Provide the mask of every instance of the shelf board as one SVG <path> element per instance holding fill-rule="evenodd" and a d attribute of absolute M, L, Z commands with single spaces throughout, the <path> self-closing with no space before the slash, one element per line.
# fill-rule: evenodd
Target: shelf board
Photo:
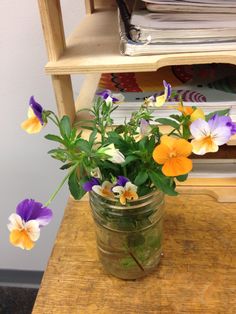
<path fill-rule="evenodd" d="M 197 64 L 206 63 L 229 63 L 236 64 L 236 51 L 205 52 L 199 53 L 187 53 L 169 54 L 146 56 L 136 56 L 134 57 L 121 55 L 119 49 L 119 38 L 117 22 L 117 12 L 113 10 L 109 11 L 107 10 L 94 13 L 85 17 L 78 28 L 67 40 L 67 47 L 62 56 L 56 61 L 48 62 L 45 68 L 47 74 L 61 75 L 81 73 L 99 73 L 122 72 L 131 72 L 154 71 L 161 67 L 171 65 Z"/>

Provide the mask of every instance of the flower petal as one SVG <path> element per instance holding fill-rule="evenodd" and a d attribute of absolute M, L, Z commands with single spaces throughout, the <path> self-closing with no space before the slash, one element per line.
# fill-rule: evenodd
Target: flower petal
<path fill-rule="evenodd" d="M 169 157 L 171 150 L 167 145 L 163 144 L 158 144 L 160 145 L 156 146 L 153 152 L 153 159 L 159 164 L 164 164 L 169 158 Z"/>
<path fill-rule="evenodd" d="M 181 112 L 182 114 L 183 112 L 183 115 L 187 116 L 192 115 L 193 111 L 194 113 L 194 108 L 189 106 L 183 106 L 181 102 L 178 106 L 177 110 Z"/>
<path fill-rule="evenodd" d="M 190 120 L 192 122 L 198 119 L 202 119 L 205 120 L 205 115 L 202 109 L 200 108 L 196 108 L 198 109 L 195 109 L 191 115 Z"/>
<path fill-rule="evenodd" d="M 90 192 L 91 191 L 93 186 L 95 185 L 99 185 L 100 184 L 98 179 L 96 178 L 90 178 L 92 179 L 84 183 L 82 187 L 83 187 L 83 188 L 86 192 Z"/>
<path fill-rule="evenodd" d="M 38 119 L 37 117 L 32 117 L 26 120 L 21 124 L 21 128 L 28 133 L 31 134 L 39 133 L 41 130 L 43 126 L 42 125 Z"/>
<path fill-rule="evenodd" d="M 115 195 L 115 197 L 119 197 L 123 194 L 125 190 L 123 186 L 116 186 L 112 188 L 112 190 Z"/>
<path fill-rule="evenodd" d="M 41 105 L 35 101 L 34 96 L 31 96 L 30 98 L 29 105 L 32 109 L 36 117 L 37 117 L 41 124 L 42 125 L 44 124 L 43 119 L 43 109 Z"/>
<path fill-rule="evenodd" d="M 177 138 L 166 135 L 163 135 L 161 138 L 161 144 L 165 144 L 167 146 L 171 149 L 173 149 L 175 146 Z"/>
<path fill-rule="evenodd" d="M 182 157 L 188 157 L 192 152 L 192 147 L 191 142 L 190 144 L 187 140 L 183 139 L 177 139 L 175 145 L 175 150 L 178 157 L 184 156 Z"/>
<path fill-rule="evenodd" d="M 155 105 L 156 107 L 160 107 L 163 106 L 166 100 L 166 95 L 165 94 L 163 95 L 157 96 L 156 98 Z"/>
<path fill-rule="evenodd" d="M 21 202 L 18 205 L 16 209 L 16 213 L 21 216 L 22 219 L 26 222 L 30 220 L 37 220 L 39 224 L 40 227 L 46 225 L 51 221 L 52 217 L 52 212 L 50 208 L 44 207 L 43 206 L 40 202 L 37 202 L 32 199 L 26 199 Z"/>
<path fill-rule="evenodd" d="M 225 126 L 224 127 L 220 126 L 217 129 L 216 127 L 212 133 L 212 137 L 214 141 L 217 145 L 221 145 L 226 144 L 229 140 L 231 136 L 231 129 L 229 127 Z"/>
<path fill-rule="evenodd" d="M 181 175 L 183 175 L 189 173 L 192 169 L 192 161 L 189 159 L 185 157 L 174 157 L 176 158 L 172 158 L 165 162 L 165 163 L 162 168 L 162 170 L 163 174 L 167 176 L 174 177 Z"/>
<path fill-rule="evenodd" d="M 205 137 L 210 135 L 210 127 L 208 123 L 204 120 L 202 119 L 198 119 L 191 123 L 190 127 L 190 131 L 192 135 L 195 139 L 201 139 L 199 138 Z"/>
<path fill-rule="evenodd" d="M 10 215 L 9 218 L 10 223 L 7 225 L 9 230 L 9 231 L 16 230 L 22 230 L 24 227 L 23 222 L 21 216 L 17 215 L 19 214 L 14 213 Z"/>
<path fill-rule="evenodd" d="M 34 242 L 38 240 L 40 235 L 40 230 L 38 221 L 34 220 L 32 220 L 28 221 L 25 225 L 25 228 L 30 239 Z"/>
<path fill-rule="evenodd" d="M 123 186 L 124 187 L 125 186 L 128 181 L 129 183 L 129 179 L 123 176 L 118 176 L 117 179 L 116 186 Z"/>
<path fill-rule="evenodd" d="M 191 142 L 193 150 L 193 153 L 199 155 L 203 155 L 210 152 L 217 152 L 219 148 L 217 144 L 209 137 L 202 137 L 204 138 L 196 139 L 192 140 Z"/>
<path fill-rule="evenodd" d="M 166 98 L 167 100 L 171 95 L 171 85 L 164 80 L 163 81 L 164 88 L 165 92 Z"/>
<path fill-rule="evenodd" d="M 9 240 L 11 244 L 17 247 L 19 247 L 23 249 L 29 250 L 33 248 L 35 244 L 34 243 L 30 238 L 27 233 L 26 230 L 13 230 L 10 234 Z"/>
<path fill-rule="evenodd" d="M 212 133 L 216 128 L 227 126 L 226 125 L 230 120 L 231 119 L 227 116 L 220 116 L 217 114 L 216 114 L 211 117 L 211 118 L 208 122 L 208 123 L 210 127 Z"/>

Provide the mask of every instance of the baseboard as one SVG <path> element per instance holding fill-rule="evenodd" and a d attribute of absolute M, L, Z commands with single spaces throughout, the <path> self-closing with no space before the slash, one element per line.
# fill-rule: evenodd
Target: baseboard
<path fill-rule="evenodd" d="M 42 279 L 43 273 L 43 271 L 36 271 L 18 270 L 4 269 L 0 269 L 0 286 L 18 287 L 27 288 L 39 288 Z"/>

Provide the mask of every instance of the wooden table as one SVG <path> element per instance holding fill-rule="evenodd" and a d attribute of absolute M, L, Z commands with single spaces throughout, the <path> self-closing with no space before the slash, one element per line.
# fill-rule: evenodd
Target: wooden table
<path fill-rule="evenodd" d="M 34 314 L 63 313 L 69 314 L 74 313 L 82 314 L 87 313 L 102 313 L 143 314 L 156 313 L 217 314 L 236 313 L 236 203 L 218 203 L 208 195 L 181 195 L 177 197 L 167 197 L 165 221 L 164 254 L 160 264 L 152 274 L 142 279 L 134 281 L 124 281 L 113 277 L 105 272 L 97 259 L 96 246 L 93 222 L 87 202 L 77 202 L 70 199 L 65 214 L 51 257 L 40 288 L 33 312 Z"/>

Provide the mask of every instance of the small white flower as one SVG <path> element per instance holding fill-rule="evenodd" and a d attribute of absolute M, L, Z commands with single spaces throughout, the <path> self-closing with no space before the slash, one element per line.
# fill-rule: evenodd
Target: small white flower
<path fill-rule="evenodd" d="M 126 200 L 137 200 L 138 198 L 137 190 L 137 186 L 131 183 L 132 182 L 127 182 L 124 187 L 122 186 L 114 186 L 112 190 L 116 198 L 119 198 L 121 204 L 124 205 L 126 204 Z"/>
<path fill-rule="evenodd" d="M 92 177 L 100 179 L 102 178 L 102 175 L 100 170 L 97 166 L 96 168 L 92 169 L 90 173 Z"/>
<path fill-rule="evenodd" d="M 94 185 L 92 188 L 93 191 L 100 195 L 104 197 L 108 197 L 113 198 L 113 194 L 111 190 L 113 185 L 112 184 L 112 183 L 108 181 L 105 181 L 101 184 L 103 185 Z"/>
<path fill-rule="evenodd" d="M 109 144 L 108 146 L 100 148 L 98 151 L 99 154 L 104 154 L 108 156 L 108 160 L 114 163 L 120 164 L 124 162 L 125 161 L 125 157 L 124 156 L 119 150 L 115 148 L 114 144 Z"/>
<path fill-rule="evenodd" d="M 113 104 L 113 100 L 111 96 L 108 96 L 105 100 L 106 104 L 108 105 L 112 105 Z"/>

